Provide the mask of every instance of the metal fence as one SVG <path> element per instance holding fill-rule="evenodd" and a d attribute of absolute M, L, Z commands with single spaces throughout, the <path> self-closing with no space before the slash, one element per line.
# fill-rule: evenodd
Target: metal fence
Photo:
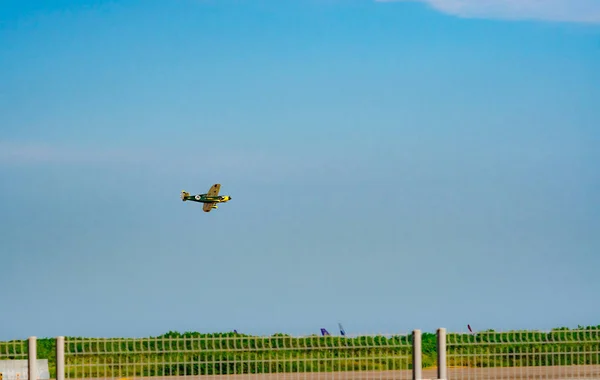
<path fill-rule="evenodd" d="M 4 380 L 19 380 L 28 378 L 28 373 L 36 373 L 36 351 L 35 339 L 30 338 L 28 341 L 15 340 L 6 342 L 0 342 L 0 361 L 12 361 L 15 365 L 10 366 L 6 365 L 0 366 L 0 376 Z M 25 372 L 21 370 L 19 362 L 27 360 L 27 368 Z M 32 357 L 32 361 L 28 359 Z"/>
<path fill-rule="evenodd" d="M 206 377 L 228 375 L 245 375 L 254 378 L 280 378 L 285 374 L 287 379 L 355 378 L 358 373 L 389 379 L 412 379 L 411 371 L 413 335 L 340 337 L 326 336 L 295 337 L 283 335 L 264 337 L 245 336 L 231 333 L 225 334 L 135 339 L 80 339 L 72 338 L 65 340 L 65 379 L 167 377 Z"/>
<path fill-rule="evenodd" d="M 518 331 L 504 332 L 486 331 L 473 334 L 446 334 L 446 363 L 449 379 L 600 379 L 600 330 L 592 328 L 574 330 L 555 330 L 547 332 L 535 331 Z"/>
<path fill-rule="evenodd" d="M 16 341 L 0 342 L 0 360 L 22 360 L 28 358 L 28 348 L 27 341 L 15 340 Z"/>
<path fill-rule="evenodd" d="M 49 355 L 47 339 L 42 346 L 42 355 L 49 359 L 51 370 L 57 380 L 92 379 L 130 379 L 146 378 L 150 380 L 182 377 L 202 379 L 276 379 L 460 379 L 600 379 L 600 328 L 588 328 L 575 330 L 531 331 L 460 333 L 448 333 L 442 328 L 435 334 L 421 334 L 421 330 L 414 330 L 411 334 L 344 336 L 312 336 L 296 337 L 282 334 L 266 337 L 248 336 L 235 333 L 221 334 L 169 334 L 160 337 L 135 339 L 113 338 L 71 338 L 59 337 L 51 342 L 55 350 Z M 29 359 L 29 373 L 35 373 L 36 338 L 32 337 L 27 341 L 0 342 L 0 360 L 15 359 Z"/>

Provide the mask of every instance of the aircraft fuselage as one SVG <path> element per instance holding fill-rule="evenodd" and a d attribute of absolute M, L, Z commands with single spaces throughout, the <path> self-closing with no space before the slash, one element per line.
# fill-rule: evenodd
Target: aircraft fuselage
<path fill-rule="evenodd" d="M 226 195 L 222 196 L 209 196 L 205 194 L 190 195 L 189 193 L 182 193 L 182 201 L 193 201 L 203 203 L 223 203 L 231 200 L 231 197 Z"/>

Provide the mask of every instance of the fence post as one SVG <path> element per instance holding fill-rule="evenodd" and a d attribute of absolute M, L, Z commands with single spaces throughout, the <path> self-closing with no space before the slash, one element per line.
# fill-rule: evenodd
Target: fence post
<path fill-rule="evenodd" d="M 65 380 L 65 373 L 64 369 L 65 363 L 65 336 L 60 336 L 56 338 L 56 380 Z"/>
<path fill-rule="evenodd" d="M 447 356 L 446 347 L 446 328 L 439 328 L 437 332 L 437 345 L 438 367 L 438 374 L 437 378 L 443 380 L 447 380 L 447 367 L 446 354 Z"/>
<path fill-rule="evenodd" d="M 421 338 L 421 330 L 417 329 L 418 330 L 413 330 L 413 380 L 422 380 L 422 361 Z"/>
<path fill-rule="evenodd" d="M 38 380 L 37 365 L 37 340 L 35 336 L 33 336 L 28 338 L 28 380 Z"/>

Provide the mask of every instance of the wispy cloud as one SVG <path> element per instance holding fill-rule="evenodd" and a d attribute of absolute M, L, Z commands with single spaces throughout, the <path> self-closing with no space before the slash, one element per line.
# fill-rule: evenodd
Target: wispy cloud
<path fill-rule="evenodd" d="M 422 2 L 442 12 L 466 18 L 482 18 L 516 20 L 540 20 L 558 22 L 600 23 L 600 0 L 374 0 L 378 2 Z"/>

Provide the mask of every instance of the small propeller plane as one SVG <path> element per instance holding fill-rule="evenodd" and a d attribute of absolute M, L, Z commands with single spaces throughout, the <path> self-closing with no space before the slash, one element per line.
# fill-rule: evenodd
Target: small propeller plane
<path fill-rule="evenodd" d="M 220 184 L 214 184 L 209 190 L 207 194 L 202 194 L 192 195 L 184 190 L 181 193 L 181 197 L 182 201 L 193 201 L 203 203 L 203 211 L 209 212 L 213 209 L 218 209 L 217 203 L 223 203 L 227 202 L 231 200 L 231 196 L 219 196 Z"/>

